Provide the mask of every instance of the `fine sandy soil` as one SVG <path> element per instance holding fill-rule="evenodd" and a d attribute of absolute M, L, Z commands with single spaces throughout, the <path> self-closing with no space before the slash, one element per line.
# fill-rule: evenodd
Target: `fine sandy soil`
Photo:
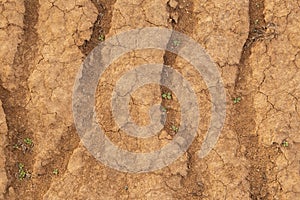
<path fill-rule="evenodd" d="M 216 199 L 297 200 L 300 196 L 300 1 L 293 0 L 131 0 L 0 0 L 0 199 L 71 199 L 107 200 L 112 199 L 199 199 L 212 200 Z M 103 165 L 90 154 L 81 142 L 75 127 L 72 112 L 72 95 L 75 78 L 81 64 L 91 50 L 99 44 L 103 37 L 107 38 L 127 30 L 149 26 L 173 29 L 184 33 L 198 42 L 207 52 L 216 64 L 224 82 L 227 98 L 226 119 L 221 135 L 214 149 L 204 158 L 200 159 L 197 154 L 209 125 L 211 104 L 209 92 L 199 73 L 183 59 L 171 53 L 157 50 L 134 51 L 125 55 L 112 64 L 99 81 L 96 103 L 99 123 L 113 143 L 130 151 L 145 152 L 157 149 L 171 140 L 174 134 L 168 127 L 173 123 L 180 125 L 180 106 L 174 97 L 174 101 L 167 101 L 161 98 L 161 94 L 169 90 L 158 85 L 147 85 L 134 92 L 130 104 L 131 115 L 137 124 L 145 125 L 149 122 L 148 109 L 155 103 L 160 103 L 168 108 L 168 116 L 165 127 L 158 136 L 147 139 L 139 139 L 128 136 L 116 126 L 111 113 L 110 95 L 117 80 L 133 66 L 156 62 L 170 65 L 183 75 L 191 84 L 197 95 L 201 117 L 197 136 L 187 152 L 170 165 L 158 171 L 137 174 L 120 172 Z M 239 102 L 232 101 L 237 97 L 241 98 Z"/>

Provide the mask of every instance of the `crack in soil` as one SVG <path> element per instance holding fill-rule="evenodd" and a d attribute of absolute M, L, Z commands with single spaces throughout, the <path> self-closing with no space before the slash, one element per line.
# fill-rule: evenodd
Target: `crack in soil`
<path fill-rule="evenodd" d="M 188 2 L 184 0 L 178 0 L 178 5 L 175 7 L 170 7 L 170 0 L 167 5 L 167 10 L 170 14 L 170 22 L 172 26 L 173 30 L 180 32 L 189 36 L 191 36 L 196 23 L 196 19 L 193 13 L 193 2 L 190 1 Z M 188 157 L 186 165 L 187 167 L 187 175 L 183 177 L 181 183 L 184 187 L 182 188 L 182 192 L 177 191 L 178 198 L 200 198 L 204 191 L 204 186 L 197 181 L 197 171 L 193 165 L 196 161 L 197 157 L 195 153 L 197 151 L 195 147 L 195 140 L 189 149 L 188 148 L 187 155 Z M 180 118 L 180 106 L 179 102 L 173 100 L 169 101 L 163 98 L 161 105 L 164 107 L 170 107 L 175 108 L 169 110 L 166 121 L 164 127 L 165 131 L 172 135 L 170 128 L 176 121 L 176 119 Z M 171 52 L 166 51 L 163 57 L 164 65 L 161 76 L 161 85 L 166 83 L 172 81 L 173 74 L 171 69 L 164 66 L 166 65 L 173 67 L 176 61 L 177 55 Z M 174 32 L 171 36 L 167 45 L 168 49 L 174 47 L 174 42 L 176 38 L 176 34 Z M 161 86 L 161 95 L 166 93 L 171 92 L 167 87 Z M 174 19 L 174 16 L 178 16 L 178 18 Z M 174 124 L 178 127 L 179 127 L 179 124 Z M 187 20 L 190 23 L 186 24 Z"/>
<path fill-rule="evenodd" d="M 97 19 L 94 23 L 92 30 L 92 34 L 90 40 L 85 40 L 84 44 L 82 44 L 79 48 L 84 55 L 87 56 L 101 41 L 105 40 L 105 36 L 109 31 L 111 26 L 112 14 L 113 9 L 112 8 L 116 1 L 117 0 L 91 0 L 91 1 L 97 9 L 98 11 L 98 15 Z"/>
<path fill-rule="evenodd" d="M 244 78 L 243 76 L 244 72 L 246 74 L 250 73 L 249 69 L 245 67 L 251 54 L 251 50 L 255 42 L 256 42 L 261 38 L 262 38 L 265 31 L 266 23 L 264 18 L 265 18 L 263 13 L 264 9 L 264 0 L 249 0 L 249 33 L 243 48 L 242 56 L 241 56 L 239 65 L 238 72 L 235 84 L 235 88 L 239 87 L 239 80 Z"/>
<path fill-rule="evenodd" d="M 255 119 L 256 112 L 253 106 L 253 94 L 259 89 L 255 86 L 251 85 L 252 70 L 249 64 L 249 59 L 251 55 L 251 49 L 254 48 L 255 42 L 259 41 L 263 36 L 265 32 L 265 23 L 263 11 L 264 11 L 264 0 L 249 0 L 249 20 L 250 20 L 248 37 L 243 47 L 243 50 L 239 65 L 234 91 L 236 96 L 242 96 L 242 101 L 234 107 L 232 120 L 234 123 L 234 129 L 238 137 L 240 145 L 246 149 L 242 154 L 246 157 L 249 162 L 248 168 L 249 172 L 247 179 L 250 184 L 250 198 L 254 200 L 264 199 L 270 197 L 268 190 L 268 169 L 274 167 L 274 161 L 276 157 L 280 152 L 279 147 L 275 144 L 269 147 L 265 147 L 259 144 L 259 136 L 254 132 L 256 126 Z M 253 91 L 247 94 L 243 94 L 245 91 Z"/>
<path fill-rule="evenodd" d="M 184 25 L 187 20 L 193 18 L 193 4 L 187 2 L 183 0 L 179 0 L 177 7 L 171 7 L 169 1 L 165 7 L 170 14 L 170 19 L 172 18 L 172 14 L 177 13 L 179 17 L 176 21 L 170 20 L 173 30 L 189 35 L 193 32 L 194 24 L 196 23 L 195 18 L 188 26 Z M 171 68 L 165 67 L 165 65 L 171 66 L 176 62 L 177 55 L 171 52 L 166 51 L 163 57 L 164 62 L 164 67 L 163 67 L 161 75 L 161 85 L 168 83 L 168 82 L 172 81 L 173 73 Z M 168 113 L 164 128 L 171 136 L 172 134 L 169 127 L 173 125 L 179 127 L 179 124 L 174 124 L 176 116 L 178 116 L 179 104 L 178 102 L 173 102 L 175 106 L 170 106 L 170 102 L 162 97 L 162 101 L 161 105 L 166 108 L 171 107 L 177 109 L 172 109 L 168 110 Z M 168 50 L 174 46 L 173 42 L 176 38 L 175 32 L 172 34 L 167 45 Z M 161 95 L 169 93 L 172 93 L 172 91 L 165 87 L 161 86 Z M 185 12 L 188 10 L 190 12 Z"/>
<path fill-rule="evenodd" d="M 14 73 L 14 78 L 12 81 L 16 84 L 16 88 L 10 91 L 1 86 L 0 89 L 0 97 L 3 103 L 3 108 L 6 115 L 6 119 L 8 128 L 8 145 L 5 150 L 6 158 L 6 171 L 8 178 L 8 184 L 5 198 L 8 198 L 8 188 L 11 187 L 20 195 L 28 189 L 30 184 L 26 184 L 18 180 L 15 175 L 18 171 L 17 162 L 20 162 L 24 164 L 26 169 L 30 169 L 33 163 L 33 157 L 31 153 L 24 153 L 20 151 L 13 151 L 13 145 L 18 143 L 19 140 L 27 137 L 32 138 L 32 133 L 28 130 L 27 112 L 25 108 L 29 98 L 27 82 L 30 72 L 30 62 L 34 60 L 37 50 L 37 41 L 38 35 L 35 26 L 38 20 L 38 16 L 39 4 L 38 0 L 33 0 L 29 1 L 24 1 L 25 10 L 23 22 L 24 24 L 22 40 L 18 45 L 12 66 Z"/>

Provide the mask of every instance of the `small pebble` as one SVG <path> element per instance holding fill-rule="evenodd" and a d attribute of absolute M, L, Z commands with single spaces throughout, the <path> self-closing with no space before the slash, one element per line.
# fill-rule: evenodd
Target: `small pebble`
<path fill-rule="evenodd" d="M 169 2 L 169 6 L 175 9 L 177 7 L 178 3 L 178 2 L 174 0 L 170 0 Z"/>

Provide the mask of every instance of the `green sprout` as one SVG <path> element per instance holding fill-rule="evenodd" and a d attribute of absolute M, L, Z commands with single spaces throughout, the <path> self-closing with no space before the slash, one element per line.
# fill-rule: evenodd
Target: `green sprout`
<path fill-rule="evenodd" d="M 168 110 L 166 108 L 162 106 L 161 109 L 162 112 L 166 112 Z"/>
<path fill-rule="evenodd" d="M 287 147 L 289 146 L 289 143 L 285 140 L 282 142 L 282 146 Z"/>
<path fill-rule="evenodd" d="M 237 97 L 233 99 L 233 103 L 236 104 L 240 102 L 241 101 L 241 97 Z"/>
<path fill-rule="evenodd" d="M 29 145 L 33 145 L 33 143 L 32 139 L 28 138 L 26 138 L 24 139 L 24 143 L 25 143 Z"/>
<path fill-rule="evenodd" d="M 22 180 L 27 177 L 29 178 L 30 177 L 30 173 L 27 172 L 24 168 L 24 164 L 23 163 L 19 163 L 18 166 L 18 176 L 19 180 Z"/>
<path fill-rule="evenodd" d="M 171 100 L 172 98 L 172 96 L 170 92 L 166 93 L 164 93 L 162 94 L 162 98 L 165 99 Z"/>
<path fill-rule="evenodd" d="M 20 147 L 18 144 L 14 144 L 13 147 L 13 149 L 18 149 L 19 151 Z"/>
<path fill-rule="evenodd" d="M 173 45 L 176 47 L 180 45 L 180 41 L 178 40 L 173 40 Z"/>
<path fill-rule="evenodd" d="M 101 34 L 98 39 L 100 40 L 98 41 L 102 41 L 101 42 L 105 40 L 105 36 L 102 34 Z"/>
<path fill-rule="evenodd" d="M 58 175 L 59 174 L 59 170 L 58 169 L 54 169 L 53 172 L 54 175 Z"/>
<path fill-rule="evenodd" d="M 177 133 L 179 128 L 177 126 L 173 125 L 171 126 L 171 130 L 172 130 L 176 133 Z"/>

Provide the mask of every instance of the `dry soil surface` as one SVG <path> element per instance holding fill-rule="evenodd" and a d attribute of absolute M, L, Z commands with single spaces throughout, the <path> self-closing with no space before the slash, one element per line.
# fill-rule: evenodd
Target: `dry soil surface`
<path fill-rule="evenodd" d="M 203 199 L 207 200 L 222 199 L 249 199 L 258 200 L 263 199 L 294 200 L 300 198 L 300 2 L 296 0 L 150 0 L 0 0 L 0 199 L 71 199 L 107 200 L 112 199 Z M 209 123 L 211 106 L 209 92 L 199 73 L 183 59 L 171 53 L 157 50 L 134 51 L 125 55 L 114 62 L 101 78 L 98 85 L 96 106 L 100 124 L 114 143 L 127 150 L 141 152 L 154 150 L 169 142 L 173 136 L 168 126 L 172 123 L 180 123 L 179 115 L 180 111 L 176 98 L 171 103 L 160 97 L 168 89 L 155 85 L 148 85 L 138 90 L 132 95 L 131 114 L 137 124 L 145 125 L 149 122 L 148 109 L 153 103 L 161 103 L 167 108 L 168 116 L 166 127 L 158 136 L 148 139 L 138 139 L 130 137 L 116 127 L 111 113 L 110 96 L 116 81 L 127 71 L 136 65 L 156 62 L 170 65 L 181 73 L 191 84 L 197 95 L 201 117 L 197 137 L 186 153 L 169 166 L 157 171 L 137 174 L 120 172 L 103 165 L 90 154 L 81 142 L 75 128 L 72 112 L 72 95 L 75 78 L 81 64 L 91 50 L 104 39 L 127 30 L 149 26 L 169 28 L 184 33 L 198 42 L 207 52 L 216 64 L 224 82 L 227 98 L 226 121 L 219 139 L 213 150 L 202 160 L 195 154 L 200 148 Z M 239 102 L 234 103 L 233 98 L 241 97 Z M 25 172 L 23 180 L 20 172 Z"/>

